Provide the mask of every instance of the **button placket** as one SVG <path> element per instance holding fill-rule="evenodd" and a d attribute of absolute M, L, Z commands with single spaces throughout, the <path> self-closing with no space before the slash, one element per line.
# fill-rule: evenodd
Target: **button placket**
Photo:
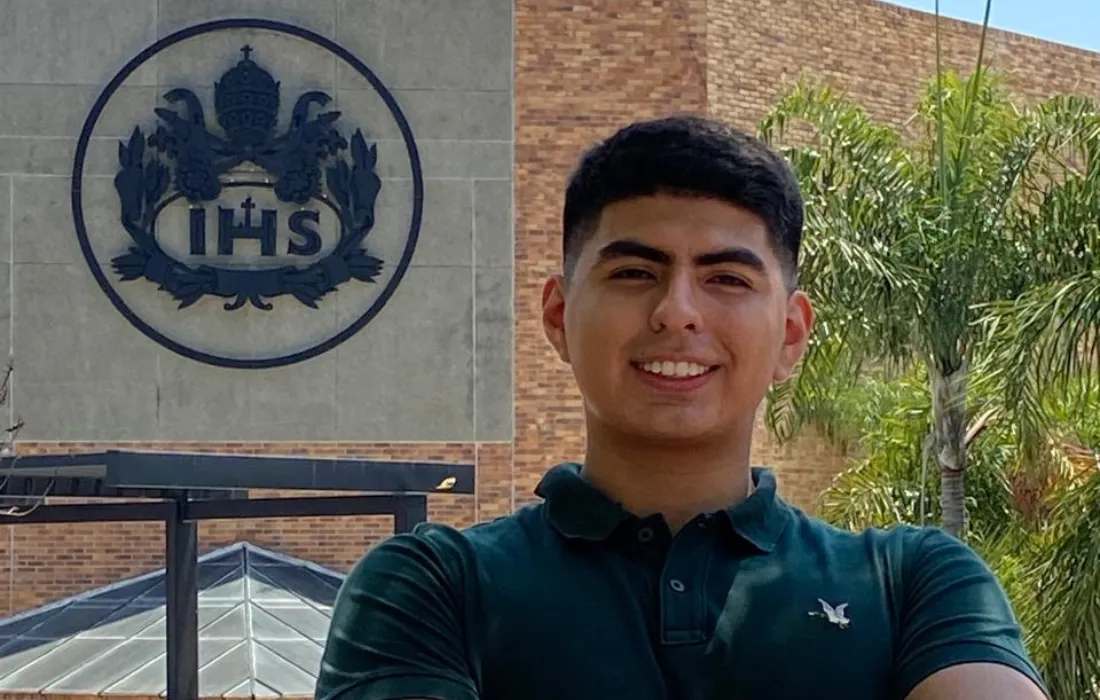
<path fill-rule="evenodd" d="M 711 541 L 706 530 L 690 528 L 680 531 L 674 541 L 666 558 L 661 580 L 660 604 L 661 608 L 661 636 L 663 644 L 684 644 L 697 643 L 705 640 L 706 600 L 706 574 L 711 558 Z"/>

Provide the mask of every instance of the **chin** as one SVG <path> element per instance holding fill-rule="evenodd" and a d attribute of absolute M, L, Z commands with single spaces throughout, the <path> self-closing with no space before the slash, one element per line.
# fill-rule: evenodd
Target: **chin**
<path fill-rule="evenodd" d="M 653 420 L 659 416 L 652 416 L 644 420 L 627 421 L 620 425 L 620 430 L 638 440 L 653 444 L 666 445 L 688 444 L 712 440 L 730 434 L 733 430 L 715 423 L 687 420 Z"/>

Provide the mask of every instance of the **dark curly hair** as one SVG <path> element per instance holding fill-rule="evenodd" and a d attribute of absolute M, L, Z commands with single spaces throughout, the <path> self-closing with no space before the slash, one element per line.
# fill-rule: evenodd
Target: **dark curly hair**
<path fill-rule="evenodd" d="M 795 175 L 784 159 L 759 140 L 724 123 L 688 114 L 632 123 L 586 152 L 567 183 L 563 215 L 563 257 L 566 274 L 571 274 L 584 243 L 593 235 L 604 207 L 621 200 L 662 193 L 720 199 L 753 212 L 767 224 L 774 251 L 792 290 L 797 284 L 798 261 L 803 225 L 803 201 Z"/>

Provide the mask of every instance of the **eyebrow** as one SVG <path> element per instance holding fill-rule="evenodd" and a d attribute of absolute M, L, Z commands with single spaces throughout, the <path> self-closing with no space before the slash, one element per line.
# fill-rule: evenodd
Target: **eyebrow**
<path fill-rule="evenodd" d="M 624 239 L 611 242 L 600 249 L 598 255 L 600 262 L 625 257 L 633 257 L 664 265 L 672 264 L 673 256 L 663 250 L 632 240 Z M 766 267 L 762 258 L 756 252 L 744 247 L 737 246 L 698 255 L 694 259 L 695 265 L 704 267 L 725 264 L 735 264 L 748 267 L 762 274 L 766 272 Z"/>

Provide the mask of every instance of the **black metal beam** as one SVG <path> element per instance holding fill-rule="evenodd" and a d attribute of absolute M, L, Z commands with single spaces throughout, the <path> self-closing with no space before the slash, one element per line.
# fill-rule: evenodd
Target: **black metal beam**
<path fill-rule="evenodd" d="M 383 461 L 340 458 L 324 459 L 309 457 L 108 450 L 101 452 L 0 457 L 0 494 L 34 496 L 42 493 L 42 487 L 52 480 L 51 496 L 168 497 L 168 491 L 187 490 L 232 497 L 232 491 L 254 489 L 350 491 L 388 493 L 430 493 L 439 492 L 469 494 L 474 493 L 474 469 L 472 464 L 416 461 Z"/>
<path fill-rule="evenodd" d="M 32 503 L 46 494 L 51 498 L 58 497 L 68 498 L 157 499 L 174 498 L 178 491 L 170 489 L 130 489 L 108 486 L 102 478 L 86 477 L 62 477 L 26 476 L 19 473 L 18 469 L 13 477 L 0 472 L 0 499 L 6 503 L 15 501 Z M 248 490 L 218 489 L 194 489 L 189 491 L 194 499 L 219 499 L 248 498 Z"/>
<path fill-rule="evenodd" d="M 401 504 L 394 513 L 394 533 L 410 532 L 418 524 L 427 520 L 427 496 L 404 496 L 400 498 Z"/>
<path fill-rule="evenodd" d="M 10 525 L 56 523 L 158 521 L 166 520 L 175 506 L 173 502 L 162 501 L 142 503 L 106 503 L 84 504 L 42 505 L 34 504 L 19 506 L 15 513 L 8 516 L 0 515 L 0 525 Z"/>
<path fill-rule="evenodd" d="M 361 460 L 320 460 L 305 458 L 109 451 L 105 453 L 0 458 L 0 508 L 5 500 L 23 502 L 7 517 L 0 516 L 0 524 L 28 524 L 80 522 L 162 521 L 165 525 L 167 697 L 176 700 L 198 700 L 198 520 L 217 519 L 373 514 L 393 514 L 395 532 L 406 532 L 427 519 L 427 493 L 474 493 L 474 466 L 419 462 L 377 462 Z M 390 491 L 388 495 L 247 499 L 247 490 L 267 488 L 286 490 Z M 133 498 L 158 496 L 167 500 L 121 503 L 44 504 L 42 495 L 53 497 Z"/>
<path fill-rule="evenodd" d="M 185 519 L 185 494 L 175 503 L 169 503 L 172 507 L 165 522 L 166 598 L 167 698 L 183 700 L 198 700 L 198 597 L 197 580 L 198 558 L 198 530 L 196 521 Z"/>
<path fill-rule="evenodd" d="M 123 488 L 201 489 L 238 489 L 325 490 L 394 493 L 431 493 L 436 492 L 474 494 L 474 468 L 472 464 L 460 464 L 407 461 L 382 461 L 351 459 L 321 459 L 309 457 L 107 451 L 107 485 Z"/>
<path fill-rule="evenodd" d="M 402 497 L 385 495 L 358 496 L 299 497 L 222 501 L 191 501 L 186 506 L 186 517 L 193 520 L 230 519 L 364 515 L 391 515 L 397 513 L 402 503 Z"/>
<path fill-rule="evenodd" d="M 98 476 L 102 478 L 106 472 L 106 452 L 89 452 L 83 453 L 48 454 L 40 455 L 7 455 L 0 458 L 0 472 L 6 473 L 10 471 L 27 475 L 54 476 Z"/>
<path fill-rule="evenodd" d="M 373 515 L 392 515 L 395 519 L 395 531 L 406 531 L 427 517 L 427 497 L 423 495 L 402 496 L 382 495 L 226 500 L 192 500 L 181 504 L 183 520 L 192 521 L 223 519 Z M 91 522 L 168 521 L 177 505 L 174 500 L 152 502 L 124 503 L 62 504 L 41 505 L 33 503 L 21 506 L 8 517 L 0 516 L 0 525 Z"/>

